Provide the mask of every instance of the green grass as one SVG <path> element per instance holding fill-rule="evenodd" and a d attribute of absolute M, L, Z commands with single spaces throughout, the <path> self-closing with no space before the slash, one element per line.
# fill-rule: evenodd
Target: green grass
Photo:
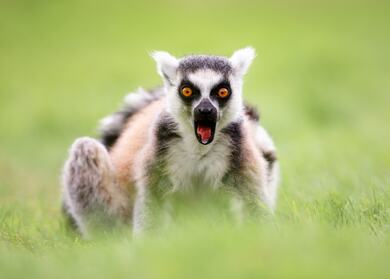
<path fill-rule="evenodd" d="M 388 278 L 390 274 L 390 131 L 389 127 L 390 113 L 390 5 L 385 1 L 294 1 L 282 0 L 269 2 L 249 1 L 138 1 L 134 3 L 127 1 L 1 1 L 0 9 L 0 278 L 113 278 L 117 277 L 140 278 Z M 123 95 L 139 86 L 154 86 L 160 83 L 153 61 L 148 56 L 148 52 L 157 49 L 167 50 L 177 55 L 192 53 L 211 53 L 229 55 L 236 49 L 247 45 L 255 46 L 259 54 L 246 78 L 245 88 L 246 98 L 261 108 L 263 123 L 272 134 L 278 147 L 282 171 L 278 208 L 274 218 L 238 227 L 226 221 L 217 221 L 208 215 L 204 218 L 189 218 L 184 224 L 163 230 L 157 234 L 134 240 L 129 232 L 120 231 L 105 235 L 94 241 L 83 241 L 67 230 L 61 218 L 59 176 L 68 147 L 75 137 L 95 134 L 97 120 L 116 109 Z"/>

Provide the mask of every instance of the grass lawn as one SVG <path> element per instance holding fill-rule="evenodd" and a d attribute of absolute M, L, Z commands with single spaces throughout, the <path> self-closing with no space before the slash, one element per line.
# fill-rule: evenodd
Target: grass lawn
<path fill-rule="evenodd" d="M 386 1 L 310 1 L 306 0 L 250 1 L 177 1 L 96 1 L 2 0 L 0 7 L 0 278 L 352 278 L 390 278 L 390 3 Z M 277 211 L 273 218 L 239 227 L 229 222 L 212 218 L 205 209 L 205 216 L 189 218 L 184 224 L 162 230 L 159 234 L 133 240 L 130 231 L 109 233 L 93 241 L 85 241 L 68 231 L 61 216 L 59 179 L 61 168 L 69 146 L 76 137 L 87 135 L 95 137 L 97 120 L 116 109 L 125 93 L 141 86 L 152 87 L 161 83 L 148 52 L 157 49 L 167 50 L 178 56 L 191 53 L 207 53 L 227 55 L 246 45 L 253 45 L 259 53 L 247 76 L 244 90 L 247 100 L 261 108 L 262 122 L 275 139 L 282 170 L 282 178 Z"/>

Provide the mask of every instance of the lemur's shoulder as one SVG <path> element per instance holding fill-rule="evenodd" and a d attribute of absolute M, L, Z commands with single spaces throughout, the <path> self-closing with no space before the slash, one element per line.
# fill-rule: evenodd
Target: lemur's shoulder
<path fill-rule="evenodd" d="M 243 118 L 238 121 L 233 122 L 221 130 L 222 133 L 229 138 L 231 150 L 230 159 L 230 171 L 235 172 L 245 169 L 250 170 L 251 166 L 262 165 L 264 161 L 268 167 L 272 168 L 276 160 L 276 151 L 271 138 L 259 122 L 259 115 L 255 107 L 254 107 L 246 103 Z"/>

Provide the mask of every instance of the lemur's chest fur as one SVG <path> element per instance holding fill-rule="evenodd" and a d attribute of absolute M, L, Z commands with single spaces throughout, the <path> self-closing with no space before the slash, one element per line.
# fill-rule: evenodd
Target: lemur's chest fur
<path fill-rule="evenodd" d="M 168 177 L 168 181 L 172 184 L 173 190 L 178 190 L 187 189 L 195 186 L 199 187 L 199 185 L 214 188 L 221 186 L 224 177 L 229 174 L 234 166 L 234 162 L 238 162 L 239 156 L 237 152 L 239 144 L 232 136 L 229 129 L 223 129 L 216 137 L 215 141 L 211 144 L 206 146 L 200 145 L 192 135 L 183 135 L 178 132 L 177 124 L 167 113 L 161 117 L 157 127 L 157 150 L 156 155 L 163 166 L 164 172 Z M 232 123 L 235 125 L 240 125 L 237 123 Z"/>
<path fill-rule="evenodd" d="M 191 187 L 195 184 L 209 185 L 211 187 L 218 187 L 220 184 L 222 179 L 229 169 L 230 165 L 230 157 L 231 153 L 230 146 L 224 138 L 221 142 L 217 142 L 212 146 L 212 150 L 204 151 L 199 149 L 199 144 L 192 146 L 185 142 L 180 140 L 176 140 L 172 142 L 172 146 L 169 147 L 165 156 L 165 165 L 167 172 L 175 190 Z"/>

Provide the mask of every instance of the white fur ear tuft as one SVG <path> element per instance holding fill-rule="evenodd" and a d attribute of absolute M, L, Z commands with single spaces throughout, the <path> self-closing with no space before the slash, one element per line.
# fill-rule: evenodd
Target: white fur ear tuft
<path fill-rule="evenodd" d="M 179 63 L 178 59 L 173 56 L 167 52 L 163 51 L 155 51 L 151 53 L 152 58 L 156 61 L 158 73 L 164 78 L 164 80 L 170 84 L 172 84 L 175 79 L 177 70 Z"/>
<path fill-rule="evenodd" d="M 256 55 L 255 49 L 251 47 L 245 47 L 247 48 L 240 49 L 234 52 L 230 59 L 231 62 L 233 67 L 234 74 L 238 76 L 243 76 L 247 71 L 252 62 Z"/>

